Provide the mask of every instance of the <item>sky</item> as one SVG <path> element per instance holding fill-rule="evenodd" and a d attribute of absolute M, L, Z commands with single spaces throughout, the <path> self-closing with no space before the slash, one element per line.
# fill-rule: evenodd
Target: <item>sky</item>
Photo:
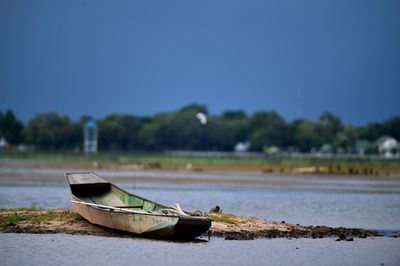
<path fill-rule="evenodd" d="M 400 1 L 396 0 L 312 0 L 276 0 L 182 1 L 146 0 L 109 1 L 97 0 L 54 1 L 34 0 L 28 1 L 0 0 L 0 112 L 10 108 L 24 123 L 38 113 L 55 112 L 68 115 L 74 120 L 85 114 L 100 118 L 112 113 L 126 113 L 140 115 L 150 115 L 160 112 L 173 111 L 191 103 L 206 104 L 210 113 L 218 114 L 226 110 L 243 110 L 250 114 L 258 110 L 275 110 L 288 121 L 298 118 L 316 119 L 325 111 L 333 112 L 345 122 L 361 125 L 371 122 L 379 122 L 400 113 Z"/>

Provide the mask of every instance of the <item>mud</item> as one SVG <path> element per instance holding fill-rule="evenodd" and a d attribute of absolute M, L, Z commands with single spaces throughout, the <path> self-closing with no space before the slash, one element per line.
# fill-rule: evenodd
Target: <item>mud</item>
<path fill-rule="evenodd" d="M 372 236 L 379 236 L 378 232 L 362 229 L 340 228 L 336 228 L 321 226 L 304 226 L 285 223 L 284 221 L 280 222 L 257 219 L 258 218 L 221 214 L 209 214 L 209 217 L 213 220 L 211 228 L 204 236 L 224 237 L 227 240 L 249 240 L 257 238 L 314 238 L 337 237 L 337 241 L 342 240 L 352 241 L 353 238 L 364 238 Z M 112 237 L 138 237 L 134 235 L 97 226 L 90 223 L 69 209 L 39 210 L 6 209 L 0 211 L 0 232 L 7 233 L 29 233 L 44 234 L 60 233 L 80 235 L 92 235 Z"/>

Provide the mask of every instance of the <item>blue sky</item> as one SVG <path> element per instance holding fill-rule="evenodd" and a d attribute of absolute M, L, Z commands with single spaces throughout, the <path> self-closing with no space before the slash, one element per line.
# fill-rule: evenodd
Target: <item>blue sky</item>
<path fill-rule="evenodd" d="M 276 110 L 288 121 L 301 117 L 315 119 L 325 111 L 331 111 L 347 122 L 359 124 L 383 120 L 400 113 L 400 1 L 349 0 L 321 1 L 255 1 L 160 1 L 104 1 L 100 0 L 86 1 L 25 1 L 1 0 L 0 8 L 0 111 L 10 107 L 24 122 L 38 113 L 54 111 L 77 119 L 85 113 L 100 118 L 111 113 L 130 113 L 140 115 L 149 115 L 164 111 L 172 111 L 194 102 L 207 105 L 211 113 L 217 114 L 225 110 L 242 109 L 249 113 L 259 110 Z"/>

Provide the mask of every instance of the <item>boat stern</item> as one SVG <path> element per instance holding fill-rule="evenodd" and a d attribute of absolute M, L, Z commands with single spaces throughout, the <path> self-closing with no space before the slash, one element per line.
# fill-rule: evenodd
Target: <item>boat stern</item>
<path fill-rule="evenodd" d="M 174 233 L 176 238 L 181 239 L 192 239 L 199 236 L 203 234 L 209 229 L 211 225 L 211 221 L 209 218 L 205 217 L 181 217 L 176 224 L 174 228 Z"/>

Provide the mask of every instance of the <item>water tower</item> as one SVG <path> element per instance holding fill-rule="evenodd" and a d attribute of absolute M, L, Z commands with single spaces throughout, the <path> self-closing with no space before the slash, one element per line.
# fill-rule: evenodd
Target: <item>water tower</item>
<path fill-rule="evenodd" d="M 84 139 L 83 148 L 85 153 L 95 153 L 97 152 L 98 134 L 98 130 L 97 125 L 95 121 L 91 119 L 86 122 L 84 126 Z"/>

